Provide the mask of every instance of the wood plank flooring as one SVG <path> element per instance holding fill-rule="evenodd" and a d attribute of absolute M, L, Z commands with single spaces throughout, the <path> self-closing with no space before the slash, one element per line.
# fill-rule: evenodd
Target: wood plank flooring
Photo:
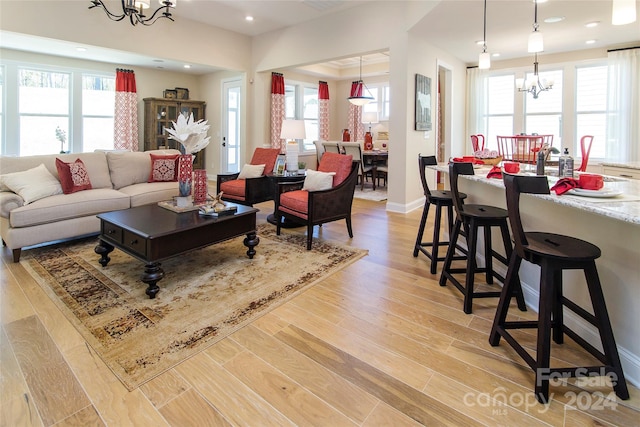
<path fill-rule="evenodd" d="M 574 382 L 552 387 L 553 401 L 545 406 L 536 403 L 532 392 L 534 375 L 509 346 L 490 347 L 487 339 L 497 302 L 494 298 L 475 301 L 472 315 L 463 314 L 461 294 L 451 286 L 440 287 L 424 256 L 411 256 L 421 212 L 417 210 L 406 215 L 386 212 L 385 203 L 355 200 L 353 211 L 354 238 L 349 240 L 344 221 L 329 223 L 313 231 L 319 237 L 370 250 L 370 254 L 216 344 L 129 393 L 20 265 L 12 262 L 10 251 L 3 247 L 0 268 L 0 397 L 0 426 L 398 426 L 437 425 L 466 426 L 640 426 L 640 391 L 630 385 L 631 400 L 619 401 L 607 386 L 583 386 Z M 552 347 L 553 363 L 583 365 L 594 361 L 568 338 L 564 345 Z M 535 349 L 535 333 L 527 330 L 516 334 L 530 348 Z M 271 202 L 260 204 L 259 222 L 263 222 L 274 206 Z M 517 314 L 524 319 L 534 319 L 533 311 Z"/>

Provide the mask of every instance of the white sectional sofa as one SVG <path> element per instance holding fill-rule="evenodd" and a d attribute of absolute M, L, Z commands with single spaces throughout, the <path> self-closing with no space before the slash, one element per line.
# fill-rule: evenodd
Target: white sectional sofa
<path fill-rule="evenodd" d="M 102 151 L 76 154 L 62 154 L 16 157 L 0 156 L 0 174 L 4 175 L 33 169 L 42 164 L 56 178 L 60 180 L 56 166 L 56 158 L 68 163 L 81 159 L 87 171 L 92 188 L 67 194 L 54 194 L 26 203 L 24 199 L 4 184 L 4 180 L 0 176 L 0 234 L 3 243 L 13 251 L 13 260 L 18 263 L 22 248 L 63 239 L 73 238 L 98 233 L 100 224 L 96 214 L 109 211 L 119 210 L 170 199 L 178 194 L 178 182 L 149 182 L 152 163 L 150 153 L 161 155 L 179 154 L 178 150 L 158 150 L 149 152 Z M 41 184 L 35 181 L 33 185 Z"/>

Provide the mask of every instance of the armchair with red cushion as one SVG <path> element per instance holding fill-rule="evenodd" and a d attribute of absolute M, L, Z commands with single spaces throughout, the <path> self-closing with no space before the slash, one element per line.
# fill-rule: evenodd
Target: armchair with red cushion
<path fill-rule="evenodd" d="M 262 148 L 256 148 L 250 163 L 250 165 L 265 165 L 263 171 L 259 176 L 246 178 L 239 178 L 240 173 L 226 174 L 221 174 L 217 175 L 217 194 L 223 190 L 223 200 L 249 206 L 253 206 L 253 204 L 262 202 L 272 200 L 273 196 L 273 189 L 272 184 L 265 175 L 272 172 L 280 149 Z M 252 169 L 246 165 L 244 169 Z"/>
<path fill-rule="evenodd" d="M 318 171 L 333 175 L 327 186 L 330 188 L 315 190 L 310 184 L 310 175 L 303 181 L 288 183 L 279 183 L 275 197 L 275 215 L 277 222 L 277 234 L 280 234 L 283 218 L 307 225 L 307 251 L 312 248 L 313 226 L 345 218 L 349 237 L 353 237 L 351 222 L 351 212 L 353 197 L 358 176 L 359 161 L 353 161 L 352 155 L 345 155 L 329 152 L 325 152 L 318 167 Z M 321 174 L 310 171 L 308 173 L 316 177 Z"/>

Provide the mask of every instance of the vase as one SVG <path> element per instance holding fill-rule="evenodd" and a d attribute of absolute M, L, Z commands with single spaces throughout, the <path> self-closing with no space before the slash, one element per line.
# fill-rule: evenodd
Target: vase
<path fill-rule="evenodd" d="M 193 171 L 193 202 L 196 204 L 201 204 L 206 202 L 208 191 L 208 186 L 206 170 L 204 169 L 197 169 Z"/>
<path fill-rule="evenodd" d="M 180 197 L 188 197 L 191 193 L 192 184 L 193 176 L 193 154 L 183 154 L 179 156 L 178 163 L 178 175 L 179 193 Z"/>
<path fill-rule="evenodd" d="M 368 151 L 372 150 L 373 148 L 373 144 L 372 133 L 369 131 L 365 133 L 364 145 L 364 149 Z"/>
<path fill-rule="evenodd" d="M 350 140 L 350 134 L 349 129 L 344 129 L 343 132 L 342 137 L 342 141 L 345 142 L 349 142 Z"/>

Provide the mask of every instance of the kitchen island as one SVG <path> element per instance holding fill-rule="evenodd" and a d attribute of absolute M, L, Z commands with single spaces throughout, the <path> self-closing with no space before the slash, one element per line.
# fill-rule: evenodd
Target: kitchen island
<path fill-rule="evenodd" d="M 543 231 L 569 235 L 588 241 L 600 247 L 603 255 L 596 262 L 623 367 L 627 380 L 636 386 L 640 386 L 640 342 L 638 329 L 640 325 L 640 181 L 617 178 L 606 178 L 605 189 L 620 191 L 620 195 L 609 198 L 597 198 L 568 195 L 521 195 L 521 212 L 523 225 L 526 231 Z M 465 203 L 482 203 L 506 208 L 504 185 L 501 179 L 486 179 L 489 167 L 475 169 L 475 176 L 462 176 L 459 182 L 460 190 L 468 195 Z M 565 295 L 591 312 L 591 306 L 582 271 L 566 271 L 563 276 Z M 530 308 L 537 311 L 539 291 L 539 267 L 524 261 L 520 273 L 525 299 Z M 601 348 L 597 332 L 593 327 L 571 312 L 565 310 L 565 322 L 597 348 Z M 448 165 L 438 165 L 434 169 L 448 174 Z M 549 176 L 550 187 L 557 181 L 557 177 Z M 499 248 L 501 244 L 496 240 L 492 247 Z M 479 247 L 478 254 L 484 253 Z"/>

